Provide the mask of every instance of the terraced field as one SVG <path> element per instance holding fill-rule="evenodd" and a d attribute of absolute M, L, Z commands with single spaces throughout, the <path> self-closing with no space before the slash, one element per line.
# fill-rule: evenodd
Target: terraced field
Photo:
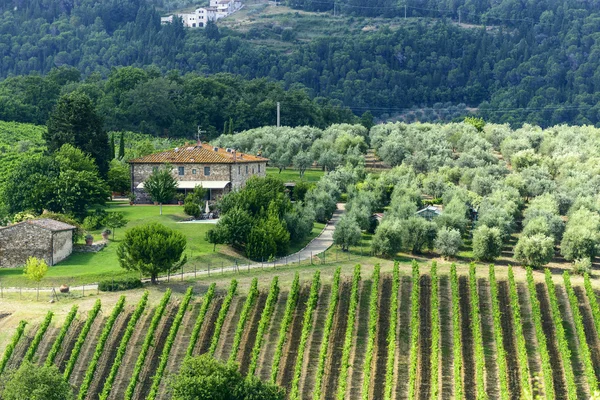
<path fill-rule="evenodd" d="M 487 279 L 477 275 L 473 265 L 467 275 L 452 268 L 449 274 L 414 264 L 412 274 L 402 274 L 396 265 L 391 275 L 375 268 L 374 275 L 362 276 L 360 266 L 356 267 L 353 275 L 343 276 L 338 269 L 331 282 L 322 282 L 318 271 L 310 281 L 301 281 L 297 275 L 290 287 L 280 287 L 277 277 L 269 284 L 259 285 L 255 279 L 249 289 L 240 290 L 235 280 L 227 287 L 211 286 L 206 294 L 195 296 L 192 287 L 178 300 L 167 290 L 158 304 L 149 305 L 145 295 L 134 305 L 123 296 L 112 309 L 103 309 L 101 302 L 85 313 L 73 307 L 62 326 L 52 325 L 52 312 L 41 323 L 29 324 L 24 321 L 9 342 L 0 362 L 0 374 L 19 366 L 26 358 L 40 364 L 56 364 L 78 391 L 78 399 L 169 399 L 169 380 L 187 354 L 213 353 L 216 358 L 239 362 L 243 374 L 252 374 L 285 387 L 290 399 L 394 399 L 417 398 L 516 399 L 540 396 L 551 399 L 587 397 L 599 388 L 600 368 L 600 306 L 596 293 L 587 277 L 583 286 L 573 285 L 568 274 L 553 277 L 548 270 L 544 280 L 534 280 L 532 271 L 527 271 L 526 280 L 516 281 L 509 266 L 508 279 L 496 277 L 495 267 L 490 267 Z"/>

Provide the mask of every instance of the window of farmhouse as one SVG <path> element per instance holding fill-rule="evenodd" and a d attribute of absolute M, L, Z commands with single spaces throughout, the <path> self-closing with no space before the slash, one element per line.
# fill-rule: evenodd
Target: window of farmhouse
<path fill-rule="evenodd" d="M 196 169 L 192 169 L 192 173 L 194 176 L 197 172 L 196 173 L 197 170 Z"/>
<path fill-rule="evenodd" d="M 184 175 L 184 167 L 178 167 L 178 173 L 180 176 Z"/>
<path fill-rule="evenodd" d="M 210 174 L 210 167 L 204 167 L 204 174 L 205 176 L 209 176 Z"/>

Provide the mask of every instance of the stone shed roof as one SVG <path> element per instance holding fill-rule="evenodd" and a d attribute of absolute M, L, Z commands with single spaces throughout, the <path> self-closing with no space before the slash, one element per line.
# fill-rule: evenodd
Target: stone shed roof
<path fill-rule="evenodd" d="M 200 145 L 177 148 L 135 159 L 129 160 L 130 164 L 162 164 L 166 163 L 179 164 L 187 164 L 191 163 L 198 164 L 223 164 L 244 163 L 265 162 L 269 160 L 263 157 L 251 155 L 222 148 L 214 147 L 207 143 L 203 143 Z"/>
<path fill-rule="evenodd" d="M 52 219 L 47 218 L 45 219 L 41 219 L 29 220 L 25 222 L 37 226 L 44 229 L 52 231 L 60 231 L 73 230 L 77 227 Z"/>

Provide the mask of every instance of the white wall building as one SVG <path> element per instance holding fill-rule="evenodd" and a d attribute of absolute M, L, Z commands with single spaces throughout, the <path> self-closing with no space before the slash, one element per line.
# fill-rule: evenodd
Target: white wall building
<path fill-rule="evenodd" d="M 241 2 L 236 0 L 210 0 L 210 6 L 196 9 L 193 13 L 180 13 L 161 18 L 161 23 L 165 24 L 168 23 L 172 23 L 175 15 L 181 18 L 185 27 L 194 28 L 205 27 L 208 21 L 214 21 L 227 16 L 240 9 L 241 7 Z"/>

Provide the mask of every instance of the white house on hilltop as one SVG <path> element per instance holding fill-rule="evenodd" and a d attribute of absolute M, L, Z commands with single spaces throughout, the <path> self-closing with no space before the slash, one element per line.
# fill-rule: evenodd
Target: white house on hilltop
<path fill-rule="evenodd" d="M 182 19 L 184 27 L 195 28 L 205 27 L 208 21 L 215 21 L 221 18 L 223 18 L 233 13 L 241 8 L 242 4 L 239 0 L 210 0 L 210 6 L 196 9 L 193 13 L 180 13 L 161 18 L 161 24 L 172 23 L 174 16 L 180 17 Z"/>

